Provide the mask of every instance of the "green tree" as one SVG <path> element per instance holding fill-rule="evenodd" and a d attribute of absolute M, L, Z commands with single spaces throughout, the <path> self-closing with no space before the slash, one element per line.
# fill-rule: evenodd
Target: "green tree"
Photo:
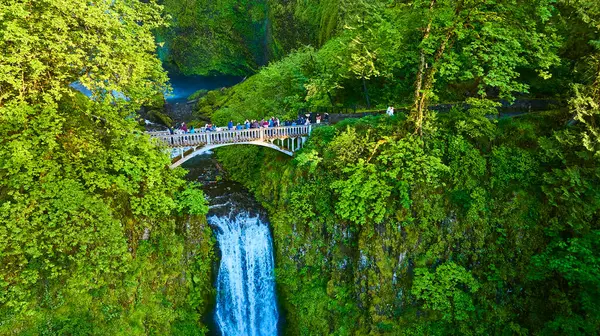
<path fill-rule="evenodd" d="M 9 0 L 0 2 L 0 119 L 0 293 L 0 334 L 167 334 L 179 315 L 175 308 L 184 308 L 186 287 L 178 284 L 184 266 L 183 233 L 177 236 L 175 215 L 179 209 L 201 215 L 207 210 L 198 191 L 175 192 L 184 189 L 183 170 L 169 170 L 169 156 L 139 130 L 134 117 L 140 106 L 165 90 L 166 76 L 156 55 L 156 45 L 151 31 L 163 24 L 157 2 L 121 1 L 31 1 Z M 75 91 L 70 84 L 81 83 L 92 92 L 90 99 Z"/>
<path fill-rule="evenodd" d="M 557 46 L 556 34 L 551 26 L 546 24 L 555 12 L 554 1 L 446 1 L 428 0 L 415 2 L 408 18 L 422 34 L 418 44 L 419 61 L 414 88 L 414 101 L 412 109 L 412 117 L 417 133 L 422 134 L 422 128 L 429 101 L 435 98 L 436 81 L 444 83 L 443 79 L 457 79 L 463 81 L 475 81 L 476 96 L 486 97 L 490 87 L 499 90 L 501 98 L 511 98 L 513 94 L 527 92 L 528 86 L 520 81 L 518 69 L 527 66 L 537 70 L 541 76 L 549 76 L 547 69 L 558 62 L 555 50 Z"/>

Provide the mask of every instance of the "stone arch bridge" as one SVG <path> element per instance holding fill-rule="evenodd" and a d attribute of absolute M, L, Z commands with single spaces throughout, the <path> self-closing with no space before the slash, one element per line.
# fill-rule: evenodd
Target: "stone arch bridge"
<path fill-rule="evenodd" d="M 237 144 L 261 146 L 271 148 L 288 155 L 293 156 L 294 152 L 302 148 L 310 135 L 312 129 L 312 125 L 303 125 L 301 126 L 291 126 L 267 128 L 246 129 L 240 130 L 217 131 L 180 134 L 171 134 L 167 131 L 159 132 L 147 132 L 154 138 L 158 139 L 172 149 L 171 156 L 173 160 L 171 168 L 175 168 L 193 157 L 204 153 L 216 148 Z"/>

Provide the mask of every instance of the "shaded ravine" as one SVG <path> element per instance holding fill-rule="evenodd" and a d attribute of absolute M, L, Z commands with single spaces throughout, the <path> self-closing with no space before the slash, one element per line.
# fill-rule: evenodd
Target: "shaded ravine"
<path fill-rule="evenodd" d="M 219 76 L 198 76 L 194 75 L 188 76 L 178 73 L 177 70 L 168 68 L 169 83 L 172 89 L 171 92 L 165 95 L 165 112 L 172 118 L 175 123 L 188 122 L 195 120 L 193 113 L 196 100 L 188 101 L 188 97 L 199 90 L 203 90 L 207 91 L 227 88 L 235 85 L 242 81 L 243 77 L 221 75 Z"/>
<path fill-rule="evenodd" d="M 278 334 L 279 315 L 275 290 L 273 247 L 270 229 L 266 212 L 240 184 L 222 179 L 216 161 L 209 155 L 201 155 L 185 163 L 185 168 L 189 169 L 188 180 L 203 182 L 205 193 L 209 201 L 208 221 L 214 231 L 219 250 L 218 274 L 214 284 L 217 291 L 214 313 L 213 335 L 238 336 L 270 336 Z"/>

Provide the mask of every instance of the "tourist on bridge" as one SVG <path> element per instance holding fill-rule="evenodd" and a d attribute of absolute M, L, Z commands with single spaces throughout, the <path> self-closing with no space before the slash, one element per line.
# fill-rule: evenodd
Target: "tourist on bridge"
<path fill-rule="evenodd" d="M 251 128 L 250 121 L 247 119 L 246 118 L 244 125 L 245 125 L 245 129 L 247 129 Z"/>
<path fill-rule="evenodd" d="M 195 134 L 195 127 L 193 126 L 191 126 L 189 133 L 191 134 Z"/>
<path fill-rule="evenodd" d="M 279 127 L 280 126 L 280 122 L 279 118 L 276 118 L 275 121 L 275 127 Z"/>
<path fill-rule="evenodd" d="M 270 128 L 274 127 L 274 117 L 273 117 L 269 119 L 268 122 L 268 127 Z"/>
<path fill-rule="evenodd" d="M 182 122 L 180 129 L 184 132 L 182 133 L 187 133 L 188 131 L 188 129 L 185 123 L 186 122 Z"/>
<path fill-rule="evenodd" d="M 233 129 L 234 125 L 233 120 L 230 120 L 228 123 L 228 129 L 231 130 Z"/>
<path fill-rule="evenodd" d="M 237 123 L 236 128 L 236 130 L 242 130 L 243 128 L 243 126 L 239 123 Z"/>

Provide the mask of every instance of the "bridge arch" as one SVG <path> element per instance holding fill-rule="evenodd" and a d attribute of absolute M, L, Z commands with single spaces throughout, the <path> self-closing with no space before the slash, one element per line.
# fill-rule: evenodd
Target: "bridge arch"
<path fill-rule="evenodd" d="M 205 153 L 214 149 L 227 146 L 238 145 L 253 145 L 265 147 L 273 149 L 290 156 L 294 156 L 294 153 L 284 148 L 278 146 L 272 143 L 267 142 L 255 141 L 250 142 L 246 142 L 230 143 L 211 145 L 204 145 L 206 146 L 196 148 L 193 152 L 189 154 L 184 156 L 175 162 L 171 164 L 170 168 L 175 168 L 183 164 L 192 158 L 196 156 L 201 155 Z"/>

